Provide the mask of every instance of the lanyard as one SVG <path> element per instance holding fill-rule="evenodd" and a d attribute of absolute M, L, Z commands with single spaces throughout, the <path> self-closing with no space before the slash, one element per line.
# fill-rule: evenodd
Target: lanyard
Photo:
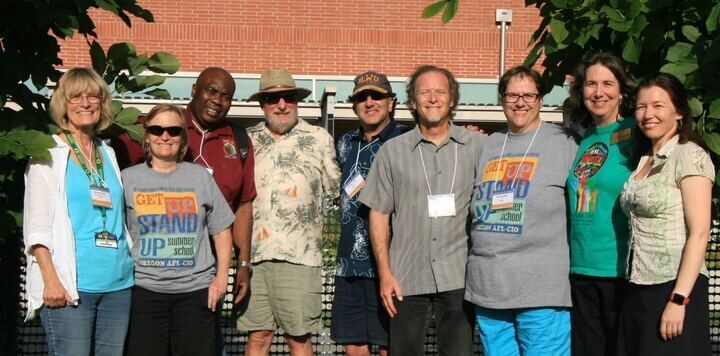
<path fill-rule="evenodd" d="M 199 158 L 200 158 L 205 165 L 205 166 L 211 170 L 213 169 L 203 156 L 203 150 L 205 138 L 205 134 L 210 130 L 202 130 L 199 126 L 195 121 L 195 119 L 191 120 L 194 126 L 201 134 L 201 141 L 199 147 L 199 152 L 198 156 L 194 157 L 193 162 L 197 162 Z"/>
<path fill-rule="evenodd" d="M 426 182 L 430 195 L 433 195 L 431 189 L 423 157 L 422 152 L 422 150 L 420 146 L 418 146 L 418 150 L 420 157 Z M 455 146 L 454 168 L 452 181 L 449 194 L 453 193 L 455 178 L 456 178 L 457 160 L 458 145 L 457 142 L 454 142 Z"/>
<path fill-rule="evenodd" d="M 517 177 L 527 155 L 529 151 L 532 146 L 542 124 L 542 121 L 541 121 L 534 133 L 530 143 L 525 152 L 516 171 L 510 186 L 510 189 L 512 189 L 515 183 Z M 498 162 L 498 167 L 496 171 L 495 182 L 497 184 L 501 167 L 502 165 L 502 160 L 508 136 L 508 131 L 506 133 Z"/>
<path fill-rule="evenodd" d="M 91 156 L 94 149 L 96 153 L 95 162 L 95 166 L 91 165 L 89 169 L 85 163 L 86 160 L 89 164 L 91 163 L 90 159 L 79 148 L 71 132 L 66 131 L 66 136 L 83 170 L 89 178 L 91 185 L 94 185 L 93 173 L 91 169 L 96 173 L 102 186 L 107 189 L 108 187 L 104 180 L 104 170 L 100 150 L 96 148 L 96 145 L 94 139 L 91 148 Z M 99 207 L 103 223 L 103 230 L 106 231 L 107 212 L 105 207 Z"/>
<path fill-rule="evenodd" d="M 351 173 L 356 172 L 357 174 L 361 174 L 361 173 L 358 169 L 359 159 L 360 153 L 369 147 L 376 142 L 380 138 L 375 138 L 374 140 L 370 142 L 365 146 L 361 148 L 362 139 L 359 140 L 358 145 L 358 150 L 356 155 L 356 159 L 354 163 L 351 168 L 349 176 L 347 177 L 343 183 L 343 185 L 347 183 L 354 175 Z"/>
<path fill-rule="evenodd" d="M 104 179 L 104 170 L 100 151 L 96 147 L 94 140 L 91 146 L 91 156 L 94 149 L 96 152 L 95 165 L 92 165 L 90 160 L 78 146 L 72 134 L 67 130 L 66 136 L 70 145 L 75 153 L 82 168 L 90 180 L 91 184 L 95 184 L 93 172 L 96 173 L 100 184 L 107 189 Z M 90 169 L 85 163 L 86 161 L 90 166 Z"/>

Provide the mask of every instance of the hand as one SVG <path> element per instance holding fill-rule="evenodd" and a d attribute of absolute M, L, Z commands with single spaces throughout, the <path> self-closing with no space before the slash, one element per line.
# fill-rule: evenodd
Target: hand
<path fill-rule="evenodd" d="M 56 278 L 51 280 L 45 281 L 45 285 L 43 293 L 43 301 L 46 306 L 50 308 L 58 308 L 63 307 L 67 304 L 72 304 L 73 302 L 72 298 L 69 295 L 66 290 L 58 279 Z"/>
<path fill-rule="evenodd" d="M 380 293 L 381 299 L 386 310 L 390 318 L 392 318 L 397 314 L 397 310 L 394 304 L 393 297 L 397 297 L 398 301 L 402 301 L 403 297 L 401 289 L 399 284 L 395 278 L 390 272 L 386 275 L 380 277 Z"/>
<path fill-rule="evenodd" d="M 240 303 L 246 296 L 249 290 L 250 286 L 250 267 L 238 267 L 236 271 L 235 282 L 233 292 L 234 298 L 233 302 L 236 304 Z"/>
<path fill-rule="evenodd" d="M 464 126 L 468 131 L 475 132 L 484 133 L 484 129 L 483 131 L 478 125 L 470 124 L 465 124 Z"/>
<path fill-rule="evenodd" d="M 681 335 L 683 331 L 683 325 L 686 307 L 683 305 L 678 305 L 668 301 L 661 316 L 660 325 L 660 329 L 659 329 L 662 340 L 668 341 Z"/>
<path fill-rule="evenodd" d="M 217 275 L 210 284 L 208 288 L 208 307 L 211 311 L 215 312 L 216 306 L 224 297 L 227 289 L 227 283 L 228 279 L 227 275 Z"/>

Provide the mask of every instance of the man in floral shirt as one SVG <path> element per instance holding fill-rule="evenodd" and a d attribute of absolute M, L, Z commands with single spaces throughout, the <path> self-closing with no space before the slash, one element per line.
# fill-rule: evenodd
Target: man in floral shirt
<path fill-rule="evenodd" d="M 291 355 L 312 355 L 311 333 L 319 332 L 321 324 L 321 245 L 324 209 L 330 200 L 338 197 L 340 172 L 336 161 L 333 140 L 327 131 L 298 118 L 298 103 L 310 94 L 310 90 L 298 87 L 287 69 L 270 70 L 261 73 L 260 90 L 248 98 L 249 101 L 259 101 L 266 120 L 247 130 L 253 143 L 255 156 L 255 173 L 257 196 L 253 203 L 254 220 L 251 252 L 252 274 L 250 299 L 242 306 L 237 328 L 249 331 L 247 354 L 268 354 L 275 330 L 280 326 L 284 331 Z"/>

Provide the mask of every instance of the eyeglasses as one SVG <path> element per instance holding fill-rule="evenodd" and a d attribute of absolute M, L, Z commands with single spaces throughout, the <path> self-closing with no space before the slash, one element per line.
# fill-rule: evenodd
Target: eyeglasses
<path fill-rule="evenodd" d="M 103 98 L 102 96 L 98 95 L 97 95 L 78 94 L 70 98 L 69 99 L 68 101 L 73 104 L 78 104 L 82 103 L 84 97 L 85 98 L 86 98 L 89 103 L 94 104 L 98 104 Z"/>
<path fill-rule="evenodd" d="M 522 94 L 514 93 L 506 93 L 503 95 L 503 99 L 505 103 L 516 103 L 521 97 L 525 103 L 533 103 L 537 101 L 539 97 L 539 93 L 526 93 Z"/>
<path fill-rule="evenodd" d="M 377 101 L 390 97 L 392 96 L 388 94 L 384 94 L 376 91 L 371 90 L 367 90 L 357 94 L 353 96 L 352 101 L 356 103 L 362 102 L 366 101 L 369 96 L 371 99 Z"/>
<path fill-rule="evenodd" d="M 183 130 L 182 126 L 165 126 L 165 127 L 158 125 L 152 125 L 145 128 L 146 132 L 154 136 L 162 136 L 164 132 L 167 132 L 170 137 L 176 137 L 182 134 Z"/>
<path fill-rule="evenodd" d="M 297 104 L 300 100 L 297 94 L 293 93 L 288 94 L 265 94 L 262 98 L 262 102 L 271 105 L 275 105 L 279 103 L 280 99 L 284 100 L 286 104 Z"/>

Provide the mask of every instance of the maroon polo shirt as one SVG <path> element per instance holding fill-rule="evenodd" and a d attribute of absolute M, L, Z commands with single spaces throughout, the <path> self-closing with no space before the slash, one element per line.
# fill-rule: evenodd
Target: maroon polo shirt
<path fill-rule="evenodd" d="M 218 126 L 205 133 L 202 151 L 202 158 L 200 158 L 200 146 L 203 135 L 193 122 L 194 116 L 188 106 L 185 113 L 187 121 L 189 140 L 188 150 L 185 157 L 186 161 L 193 162 L 202 166 L 212 168 L 214 180 L 219 187 L 225 199 L 234 211 L 238 208 L 240 202 L 245 202 L 254 199 L 256 195 L 254 176 L 254 156 L 252 142 L 248 138 L 248 150 L 244 163 L 234 137 L 232 125 L 229 121 L 225 120 Z M 122 134 L 112 141 L 112 146 L 116 153 L 118 162 L 121 168 L 144 162 L 142 146 L 129 138 L 126 134 Z M 142 122 L 145 118 L 141 118 L 138 122 Z"/>

